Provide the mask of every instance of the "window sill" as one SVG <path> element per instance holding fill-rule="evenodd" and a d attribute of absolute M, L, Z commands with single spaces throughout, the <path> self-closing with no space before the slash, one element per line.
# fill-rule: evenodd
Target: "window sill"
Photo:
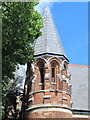
<path fill-rule="evenodd" d="M 56 85 L 56 83 L 55 82 L 51 82 L 52 85 Z"/>

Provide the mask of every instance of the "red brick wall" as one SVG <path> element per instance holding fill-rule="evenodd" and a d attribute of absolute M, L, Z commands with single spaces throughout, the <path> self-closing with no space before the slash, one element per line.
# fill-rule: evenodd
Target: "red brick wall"
<path fill-rule="evenodd" d="M 67 73 L 68 67 L 66 63 L 65 62 L 66 68 L 64 72 L 60 71 L 61 61 L 60 63 L 59 59 L 54 58 L 50 60 L 49 61 L 49 66 L 45 67 L 46 61 L 45 61 L 42 59 L 38 59 L 34 66 L 35 66 L 35 71 L 34 75 L 36 75 L 36 77 L 33 83 L 32 84 L 32 92 L 29 93 L 33 95 L 29 95 L 29 98 L 33 98 L 33 104 L 31 108 L 29 109 L 31 109 L 37 105 L 38 106 L 42 105 L 47 106 L 48 104 L 53 105 L 55 105 L 60 106 L 60 105 L 65 107 L 66 105 L 66 108 L 71 108 L 71 94 L 70 96 L 71 91 L 71 87 L 68 83 L 67 81 L 63 80 L 60 79 L 59 75 L 64 74 L 67 79 L 69 77 Z M 28 118 L 63 118 L 70 117 L 73 116 L 69 113 L 62 112 L 58 111 L 47 111 L 30 113 L 30 111 L 26 112 L 28 113 Z M 44 90 L 43 91 L 42 87 L 39 68 L 41 64 L 44 64 L 44 76 L 46 75 L 46 77 L 44 77 Z M 52 83 L 52 68 L 51 70 L 52 63 L 56 64 L 55 67 L 55 83 Z M 49 78 L 48 76 L 49 74 Z M 37 107 L 36 109 L 38 109 Z"/>
<path fill-rule="evenodd" d="M 56 111 L 44 111 L 42 112 L 38 112 L 40 113 L 36 112 L 32 113 L 27 116 L 27 120 L 29 118 L 72 118 L 72 115 L 69 113 L 62 112 Z"/>

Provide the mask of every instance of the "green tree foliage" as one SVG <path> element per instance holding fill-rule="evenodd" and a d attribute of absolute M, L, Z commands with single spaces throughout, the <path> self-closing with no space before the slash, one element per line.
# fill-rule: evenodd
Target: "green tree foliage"
<path fill-rule="evenodd" d="M 33 48 L 33 44 L 35 40 L 36 39 L 42 34 L 40 30 L 43 26 L 43 20 L 40 14 L 36 11 L 35 10 L 35 5 L 39 4 L 38 3 L 30 2 L 3 2 L 2 5 L 2 88 L 3 92 L 2 93 L 3 105 L 3 109 L 4 109 L 6 101 L 6 96 L 8 88 L 8 83 L 9 85 L 10 80 L 14 78 L 13 72 L 15 71 L 17 64 L 22 64 L 24 65 L 25 63 L 32 62 L 34 59 L 33 55 L 34 51 Z"/>

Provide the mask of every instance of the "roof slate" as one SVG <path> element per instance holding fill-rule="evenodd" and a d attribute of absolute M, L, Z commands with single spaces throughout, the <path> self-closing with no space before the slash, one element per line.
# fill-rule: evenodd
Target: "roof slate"
<path fill-rule="evenodd" d="M 34 48 L 35 50 L 35 55 L 37 55 L 47 53 L 51 53 L 55 54 L 64 55 L 66 58 L 66 55 L 61 41 L 58 33 L 54 22 L 52 16 L 48 7 L 46 7 L 44 11 L 43 16 L 44 28 L 43 26 L 42 31 L 43 35 L 38 38 L 35 42 Z"/>
<path fill-rule="evenodd" d="M 80 68 L 80 65 L 76 65 L 72 64 L 74 65 L 69 65 L 69 69 L 71 76 L 72 91 L 72 99 L 73 103 L 72 108 L 78 110 L 88 110 L 88 71 L 90 68 L 87 67 L 83 65 L 82 64 Z"/>

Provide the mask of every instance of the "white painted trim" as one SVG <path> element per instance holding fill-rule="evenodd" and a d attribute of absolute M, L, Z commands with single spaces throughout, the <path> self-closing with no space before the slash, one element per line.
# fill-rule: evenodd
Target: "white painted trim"
<path fill-rule="evenodd" d="M 42 85 L 42 83 L 39 83 L 39 85 Z"/>
<path fill-rule="evenodd" d="M 56 85 L 56 83 L 55 82 L 51 82 L 52 85 Z"/>
<path fill-rule="evenodd" d="M 63 100 L 67 100 L 67 97 L 62 97 Z"/>
<path fill-rule="evenodd" d="M 50 98 L 52 96 L 50 95 L 45 95 L 44 98 Z"/>
<path fill-rule="evenodd" d="M 62 108 L 67 109 L 71 111 L 72 111 L 71 108 L 64 104 L 53 104 L 50 103 L 46 104 L 42 104 L 34 105 L 31 107 L 25 110 L 27 111 L 35 109 L 48 108 Z"/>
<path fill-rule="evenodd" d="M 49 64 L 52 59 L 56 59 L 59 60 L 60 64 L 62 63 L 61 59 L 59 58 L 65 58 L 62 56 L 58 56 L 56 55 L 52 56 L 52 54 L 48 60 Z"/>
<path fill-rule="evenodd" d="M 37 112 L 50 111 L 56 111 L 61 112 L 70 113 L 72 116 L 72 111 L 68 110 L 70 109 L 60 108 L 40 108 L 36 109 L 30 112 L 31 113 Z"/>
<path fill-rule="evenodd" d="M 42 60 L 46 63 L 46 59 L 40 55 L 40 56 L 35 57 L 38 59 L 35 61 Z"/>
<path fill-rule="evenodd" d="M 27 101 L 33 101 L 34 99 L 35 98 L 31 98 Z"/>
<path fill-rule="evenodd" d="M 69 107 L 65 104 L 62 104 L 64 108 L 65 107 Z"/>
<path fill-rule="evenodd" d="M 60 90 L 56 89 L 55 90 L 51 89 L 46 89 L 48 90 L 43 90 L 33 91 L 30 93 L 28 94 L 30 95 L 41 92 L 43 92 L 43 93 L 48 91 L 53 92 L 55 92 L 57 90 L 57 92 L 65 93 L 70 96 L 71 96 L 70 93 L 69 93 L 65 91 Z"/>
<path fill-rule="evenodd" d="M 90 116 L 86 115 L 73 115 L 73 118 L 88 118 Z"/>
<path fill-rule="evenodd" d="M 74 102 L 70 101 L 71 104 L 74 104 L 72 103 Z"/>

